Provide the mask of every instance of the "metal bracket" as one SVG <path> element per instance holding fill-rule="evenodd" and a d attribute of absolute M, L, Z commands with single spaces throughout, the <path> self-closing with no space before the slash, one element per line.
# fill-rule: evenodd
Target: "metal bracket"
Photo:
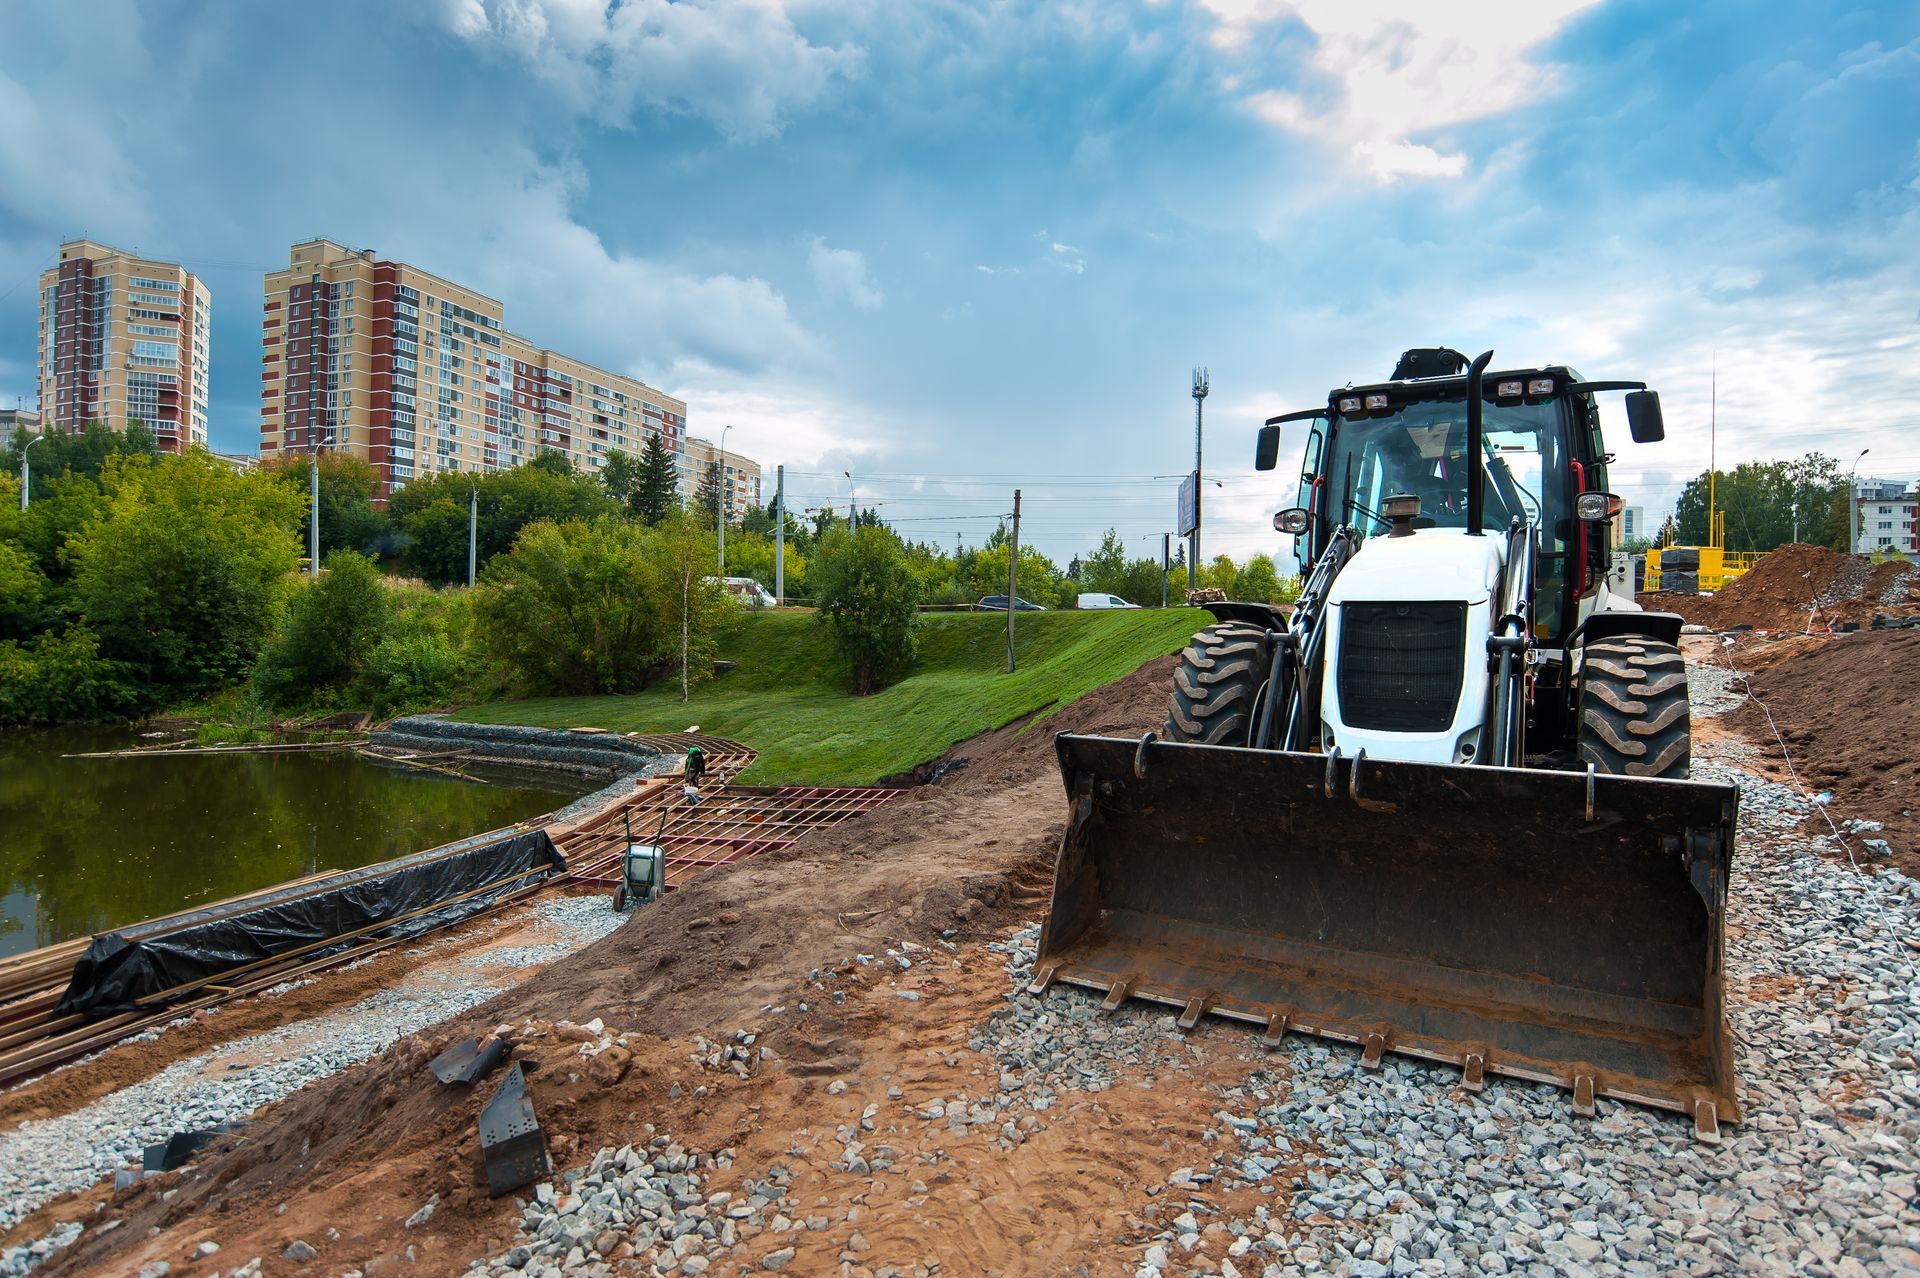
<path fill-rule="evenodd" d="M 1366 1036 L 1360 1064 L 1362 1068 L 1372 1071 L 1380 1069 L 1387 1046 L 1387 1034 L 1380 1031 L 1369 1031 Z"/>
<path fill-rule="evenodd" d="M 1361 768 L 1366 756 L 1365 748 L 1361 748 L 1356 754 L 1352 762 L 1348 787 L 1350 799 L 1357 805 L 1362 803 L 1359 788 Z"/>
<path fill-rule="evenodd" d="M 1337 744 L 1328 751 L 1323 787 L 1324 796 L 1330 801 L 1334 796 L 1336 766 L 1341 756 Z"/>
<path fill-rule="evenodd" d="M 1592 1074 L 1575 1074 L 1573 1082 L 1573 1112 L 1577 1115 L 1590 1118 L 1596 1114 L 1596 1081 Z"/>
<path fill-rule="evenodd" d="M 1139 978 L 1139 973 L 1130 973 L 1113 981 L 1099 1011 L 1107 1014 L 1115 1011 L 1131 996 L 1133 988 Z"/>
<path fill-rule="evenodd" d="M 1722 1139 L 1717 1114 L 1717 1107 L 1714 1101 L 1699 1097 L 1693 1104 L 1693 1133 L 1696 1140 L 1706 1144 L 1719 1145 Z"/>
<path fill-rule="evenodd" d="M 1053 982 L 1060 966 L 1059 961 L 1049 961 L 1039 964 L 1035 969 L 1025 992 L 1031 995 L 1043 995 Z"/>
<path fill-rule="evenodd" d="M 1272 1013 L 1268 1018 L 1261 1040 L 1263 1046 L 1269 1050 L 1279 1047 L 1288 1031 L 1293 1013 L 1292 1008 Z"/>
<path fill-rule="evenodd" d="M 1148 730 L 1140 739 L 1135 754 L 1133 769 L 1135 777 L 1139 779 L 1145 779 L 1147 775 L 1148 750 L 1150 746 L 1156 739 L 1156 734 Z"/>
<path fill-rule="evenodd" d="M 1483 1052 L 1476 1051 L 1465 1054 L 1462 1061 L 1462 1088 L 1471 1093 L 1479 1093 L 1485 1089 L 1485 1056 Z"/>
<path fill-rule="evenodd" d="M 1176 1022 L 1176 1028 L 1183 1032 L 1193 1030 L 1198 1022 L 1211 1008 L 1215 999 L 1211 991 L 1204 991 L 1188 999 Z"/>
<path fill-rule="evenodd" d="M 498 1197 L 550 1174 L 550 1164 L 543 1134 L 539 1127 L 527 1089 L 522 1065 L 516 1061 L 476 1120 L 491 1197 Z"/>
<path fill-rule="evenodd" d="M 489 1072 L 505 1058 L 507 1047 L 503 1039 L 492 1039 L 483 1051 L 473 1037 L 467 1037 L 450 1046 L 432 1060 L 429 1067 L 435 1078 L 444 1085 L 470 1083 Z"/>

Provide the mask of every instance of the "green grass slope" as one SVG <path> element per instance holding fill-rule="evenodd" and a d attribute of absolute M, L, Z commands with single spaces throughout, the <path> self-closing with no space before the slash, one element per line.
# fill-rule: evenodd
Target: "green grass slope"
<path fill-rule="evenodd" d="M 829 636 L 810 613 L 744 613 L 721 634 L 720 655 L 739 664 L 733 671 L 695 688 L 689 702 L 680 702 L 678 685 L 655 687 L 639 695 L 532 699 L 471 708 L 456 716 L 469 721 L 559 727 L 588 726 L 647 733 L 676 732 L 697 723 L 703 732 L 741 740 L 760 756 L 741 780 L 761 784 L 867 784 L 936 758 L 953 744 L 1036 712 L 1043 715 L 1130 673 L 1154 657 L 1176 651 L 1211 618 L 1202 610 L 1176 609 L 1027 613 L 1017 619 L 1017 672 L 1005 674 L 1005 615 L 977 614 L 927 615 L 920 620 L 916 669 L 900 683 L 868 697 L 852 696 L 834 657 Z"/>

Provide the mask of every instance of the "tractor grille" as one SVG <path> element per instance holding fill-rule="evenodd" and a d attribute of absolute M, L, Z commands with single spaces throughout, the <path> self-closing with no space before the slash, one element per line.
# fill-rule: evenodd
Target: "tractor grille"
<path fill-rule="evenodd" d="M 1380 731 L 1430 732 L 1443 730 L 1452 724 L 1464 674 L 1466 605 L 1462 603 L 1349 603 L 1342 605 L 1340 650 L 1338 656 L 1338 689 L 1342 720 L 1351 727 Z"/>

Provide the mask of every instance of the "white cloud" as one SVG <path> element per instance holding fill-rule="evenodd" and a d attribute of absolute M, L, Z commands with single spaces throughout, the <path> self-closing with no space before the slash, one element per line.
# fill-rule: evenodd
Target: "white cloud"
<path fill-rule="evenodd" d="M 763 493 L 770 499 L 774 489 L 774 466 L 834 472 L 844 468 L 858 470 L 859 463 L 890 451 L 894 440 L 887 422 L 871 410 L 805 378 L 776 372 L 742 376 L 692 359 L 679 365 L 666 378 L 663 388 L 689 402 L 689 432 L 717 442 L 723 427 L 731 426 L 727 446 L 759 461 L 763 467 Z"/>
<path fill-rule="evenodd" d="M 856 250 L 829 248 L 822 237 L 815 237 L 809 250 L 808 265 L 821 291 L 830 296 L 843 297 L 859 310 L 877 310 L 883 305 L 884 296 L 871 280 L 864 255 Z"/>
<path fill-rule="evenodd" d="M 1200 0 L 1217 19 L 1212 42 L 1229 52 L 1249 43 L 1257 27 L 1294 19 L 1313 32 L 1315 43 L 1308 82 L 1292 90 L 1270 89 L 1249 94 L 1244 100 L 1249 109 L 1270 124 L 1346 152 L 1355 166 L 1383 184 L 1405 177 L 1458 177 L 1466 171 L 1467 156 L 1418 139 L 1457 125 L 1507 112 L 1552 91 L 1554 68 L 1529 60 L 1529 53 L 1594 0 L 1483 0 L 1467 15 L 1446 6 L 1413 6 L 1386 0 Z"/>
<path fill-rule="evenodd" d="M 0 208 L 6 208 L 30 226 L 57 228 L 62 235 L 74 228 L 97 238 L 134 239 L 151 230 L 152 218 L 138 169 L 122 151 L 115 136 L 78 111 L 57 108 L 44 112 L 24 86 L 0 73 L 0 156 Z"/>
<path fill-rule="evenodd" d="M 611 122 L 627 121 L 641 107 L 701 117 L 733 140 L 756 140 L 778 135 L 789 111 L 805 108 L 822 98 L 836 80 L 859 73 L 865 54 L 857 46 L 824 47 L 813 44 L 795 28 L 781 0 L 449 0 L 442 20 L 453 33 L 509 56 L 525 59 L 574 108 Z"/>

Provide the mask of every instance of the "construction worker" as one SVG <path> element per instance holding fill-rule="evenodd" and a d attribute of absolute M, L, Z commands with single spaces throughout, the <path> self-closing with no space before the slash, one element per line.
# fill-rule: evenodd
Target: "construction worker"
<path fill-rule="evenodd" d="M 699 787 L 706 768 L 706 758 L 702 749 L 697 744 L 689 747 L 684 764 L 684 794 L 690 803 L 697 803 L 699 799 Z"/>

